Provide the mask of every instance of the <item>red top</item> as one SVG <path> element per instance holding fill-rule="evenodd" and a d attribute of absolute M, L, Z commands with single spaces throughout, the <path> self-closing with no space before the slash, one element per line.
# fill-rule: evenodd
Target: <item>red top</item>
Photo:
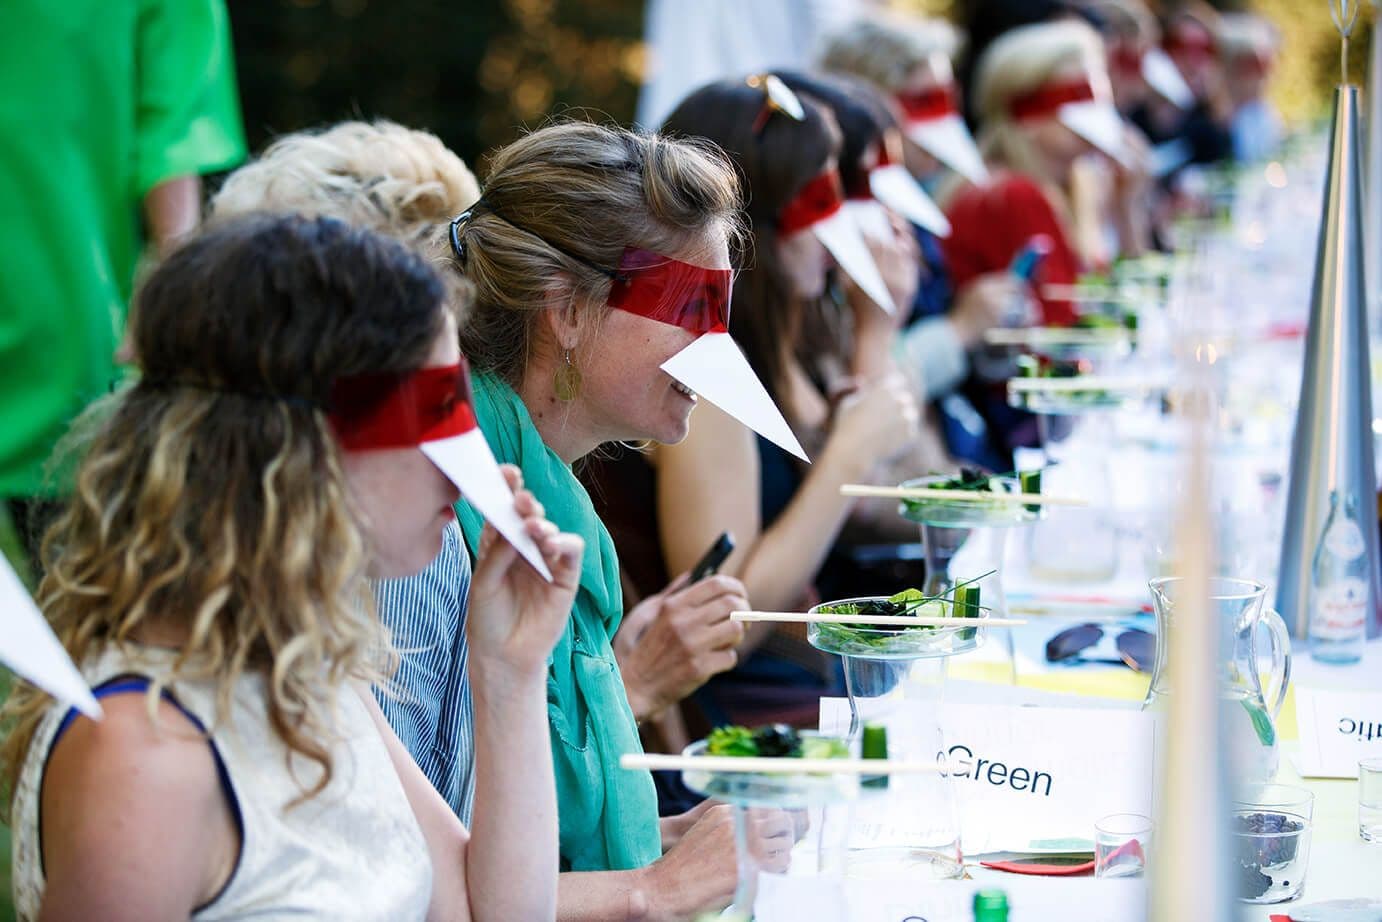
<path fill-rule="evenodd" d="M 1074 285 L 1081 270 L 1080 261 L 1068 241 L 1065 230 L 1045 194 L 1035 182 L 1022 174 L 1000 173 L 984 186 L 968 186 L 955 196 L 946 211 L 952 226 L 951 236 L 940 240 L 954 288 L 957 292 L 979 275 L 1006 269 L 1032 236 L 1039 234 L 1048 235 L 1053 246 L 1040 264 L 1033 279 L 1033 294 L 1039 302 L 1044 324 L 1069 325 L 1076 319 L 1076 312 L 1069 300 L 1054 300 L 1041 296 L 1044 285 Z"/>

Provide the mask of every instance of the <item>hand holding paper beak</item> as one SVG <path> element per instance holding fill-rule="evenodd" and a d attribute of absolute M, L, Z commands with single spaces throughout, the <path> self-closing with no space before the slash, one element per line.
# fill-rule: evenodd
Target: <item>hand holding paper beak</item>
<path fill-rule="evenodd" d="M 836 408 L 822 463 L 842 472 L 846 477 L 867 479 L 875 464 L 896 455 L 917 439 L 920 410 L 906 378 L 898 372 L 881 380 L 861 383 L 855 391 L 842 398 Z"/>
<path fill-rule="evenodd" d="M 551 583 L 525 562 L 517 550 L 487 523 L 482 534 L 477 565 L 471 585 L 467 633 L 473 670 L 495 667 L 519 678 L 545 674 L 549 654 L 567 624 L 579 580 L 584 543 L 579 536 L 559 532 L 556 526 L 545 519 L 543 507 L 530 492 L 522 488 L 522 475 L 513 465 L 501 465 L 501 471 L 515 495 L 514 506 L 523 523 L 525 533 L 534 540 L 553 576 Z"/>
<path fill-rule="evenodd" d="M 896 308 L 892 313 L 881 310 L 847 273 L 841 273 L 841 279 L 847 298 L 857 318 L 869 314 L 880 314 L 891 321 L 894 330 L 908 319 L 920 280 L 921 255 L 919 246 L 908 224 L 893 212 L 887 211 L 888 223 L 891 233 L 884 238 L 869 234 L 862 235 Z"/>

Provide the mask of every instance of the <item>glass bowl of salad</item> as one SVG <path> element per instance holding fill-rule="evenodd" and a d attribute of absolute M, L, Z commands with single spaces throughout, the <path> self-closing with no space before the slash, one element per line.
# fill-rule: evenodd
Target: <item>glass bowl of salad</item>
<path fill-rule="evenodd" d="M 945 495 L 907 497 L 900 501 L 898 512 L 902 517 L 923 525 L 951 528 L 976 528 L 1020 525 L 1036 521 L 1043 517 L 1043 506 L 999 498 L 1000 494 L 1040 493 L 1040 471 L 1017 471 L 1001 474 L 988 474 L 973 468 L 962 468 L 958 475 L 933 475 L 905 481 L 899 485 L 905 489 L 945 491 Z M 961 498 L 954 493 L 968 494 Z"/>
<path fill-rule="evenodd" d="M 852 799 L 859 793 L 860 778 L 859 774 L 780 774 L 718 770 L 688 769 L 683 771 L 683 781 L 691 789 L 706 796 L 741 806 L 760 806 L 799 809 Z M 842 738 L 776 724 L 755 729 L 736 726 L 718 727 L 706 738 L 690 744 L 681 754 L 692 757 L 707 756 L 830 759 L 849 759 L 853 754 L 850 745 Z"/>
<path fill-rule="evenodd" d="M 808 624 L 808 641 L 817 649 L 844 657 L 881 660 L 908 660 L 955 655 L 975 649 L 984 642 L 986 630 L 981 624 L 991 612 L 978 604 L 979 589 L 977 584 L 961 584 L 950 590 L 950 597 L 928 597 L 914 588 L 890 597 L 877 596 L 846 599 L 819 604 L 809 610 L 811 614 L 870 615 L 893 617 L 910 616 L 951 619 L 957 623 L 951 626 L 850 623 L 846 624 L 817 622 Z"/>

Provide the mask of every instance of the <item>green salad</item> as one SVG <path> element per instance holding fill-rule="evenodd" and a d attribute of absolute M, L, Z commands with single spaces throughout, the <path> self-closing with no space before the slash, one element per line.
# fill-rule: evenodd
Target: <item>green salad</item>
<path fill-rule="evenodd" d="M 752 730 L 738 725 L 723 726 L 713 729 L 707 739 L 706 754 L 714 756 L 749 757 L 785 757 L 811 759 L 847 758 L 850 753 L 845 741 L 837 738 L 801 733 L 793 727 L 783 724 L 774 724 Z"/>
<path fill-rule="evenodd" d="M 1009 390 L 1009 404 L 1020 407 L 1045 406 L 1053 404 L 1075 407 L 1101 407 L 1120 401 L 1120 394 L 1105 387 L 1092 385 L 1088 387 L 1063 388 L 1046 393 Z M 1017 358 L 1017 377 L 1027 379 L 1053 379 L 1076 380 L 1087 375 L 1092 375 L 1092 367 L 1088 361 L 1076 359 L 1068 360 L 1025 355 Z"/>
<path fill-rule="evenodd" d="M 933 500 L 920 497 L 906 497 L 901 500 L 903 517 L 920 519 L 927 508 L 936 504 L 962 502 L 968 505 L 995 505 L 991 502 L 986 504 L 983 498 L 984 493 L 1012 493 L 1015 481 L 1018 492 L 1036 494 L 1041 492 L 1041 469 L 990 474 L 974 467 L 961 467 L 958 476 L 946 478 L 937 476 L 919 484 L 920 489 L 929 489 L 972 492 L 976 494 L 973 501 L 939 497 Z M 1040 512 L 1040 505 L 1025 505 L 1025 509 L 1031 512 Z"/>
<path fill-rule="evenodd" d="M 981 617 L 979 580 L 995 571 L 991 571 L 972 580 L 960 583 L 941 595 L 929 596 L 917 589 L 908 589 L 887 598 L 858 599 L 818 606 L 815 610 L 819 613 L 828 614 L 898 617 L 909 616 L 950 619 L 977 618 Z M 952 629 L 933 625 L 861 624 L 818 623 L 813 626 L 821 638 L 838 648 L 869 648 L 882 649 L 892 646 L 901 635 L 916 633 L 931 634 Z M 974 636 L 975 628 L 967 628 L 957 633 L 957 640 L 969 640 Z"/>

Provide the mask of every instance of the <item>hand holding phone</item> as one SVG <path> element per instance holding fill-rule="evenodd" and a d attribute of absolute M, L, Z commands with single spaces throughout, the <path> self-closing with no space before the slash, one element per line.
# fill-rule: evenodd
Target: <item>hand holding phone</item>
<path fill-rule="evenodd" d="M 735 547 L 733 536 L 728 532 L 723 532 L 716 540 L 692 570 L 687 584 L 694 584 L 707 577 L 715 574 L 719 568 L 733 551 Z"/>

